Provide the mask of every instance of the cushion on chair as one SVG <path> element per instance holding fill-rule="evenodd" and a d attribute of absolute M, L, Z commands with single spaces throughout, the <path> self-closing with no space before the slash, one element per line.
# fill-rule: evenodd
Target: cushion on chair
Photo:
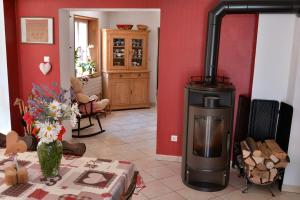
<path fill-rule="evenodd" d="M 88 98 L 92 101 L 93 100 L 97 101 L 98 100 L 98 96 L 96 95 L 92 95 Z"/>
<path fill-rule="evenodd" d="M 93 106 L 93 113 L 96 113 L 103 112 L 104 108 L 109 104 L 109 99 L 105 99 L 101 100 L 96 102 L 97 101 L 92 102 Z M 79 108 L 80 112 L 85 115 L 91 113 L 92 109 L 91 111 L 91 105 L 90 103 L 86 103 L 88 104 L 80 105 Z"/>
<path fill-rule="evenodd" d="M 77 92 L 76 97 L 78 101 L 78 102 L 83 103 L 88 103 L 90 100 L 89 96 L 86 95 L 82 93 L 78 93 Z"/>
<path fill-rule="evenodd" d="M 81 105 L 79 108 L 82 114 L 88 114 L 92 112 L 95 113 L 103 111 L 105 108 L 109 103 L 109 99 L 103 99 L 97 102 L 98 98 L 96 95 L 92 95 L 90 98 L 89 96 L 82 93 L 83 83 L 77 78 L 72 77 L 70 80 L 72 89 L 73 89 L 77 100 L 80 104 L 81 103 L 86 105 Z M 93 112 L 91 109 L 91 104 L 88 102 L 90 102 L 93 101 Z"/>
<path fill-rule="evenodd" d="M 81 93 L 83 88 L 83 83 L 77 78 L 71 77 L 70 80 L 72 89 L 74 90 L 74 93 Z"/>
<path fill-rule="evenodd" d="M 99 110 L 103 110 L 109 103 L 109 99 L 102 99 L 102 100 L 95 102 L 94 101 L 93 107 L 94 105 L 94 109 Z"/>

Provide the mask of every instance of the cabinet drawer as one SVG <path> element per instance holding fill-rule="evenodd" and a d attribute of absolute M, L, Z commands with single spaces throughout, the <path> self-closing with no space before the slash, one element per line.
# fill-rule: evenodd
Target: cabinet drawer
<path fill-rule="evenodd" d="M 145 73 L 141 72 L 142 73 L 114 73 L 109 75 L 109 77 L 113 79 L 128 78 L 147 78 L 149 77 L 149 73 Z"/>
<path fill-rule="evenodd" d="M 149 77 L 149 73 L 144 73 L 140 72 L 142 73 L 134 73 L 130 74 L 132 75 L 132 78 L 148 78 Z"/>
<path fill-rule="evenodd" d="M 113 73 L 108 76 L 113 79 L 127 78 L 131 78 L 131 74 L 129 73 Z"/>

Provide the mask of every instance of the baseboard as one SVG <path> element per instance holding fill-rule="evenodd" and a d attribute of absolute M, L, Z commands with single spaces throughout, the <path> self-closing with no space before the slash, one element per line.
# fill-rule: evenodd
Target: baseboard
<path fill-rule="evenodd" d="M 287 192 L 300 193 L 300 186 L 288 185 L 283 184 L 282 189 L 282 191 Z"/>
<path fill-rule="evenodd" d="M 155 158 L 156 160 L 165 161 L 181 162 L 182 158 L 181 156 L 164 155 L 162 155 L 164 154 L 156 154 Z"/>

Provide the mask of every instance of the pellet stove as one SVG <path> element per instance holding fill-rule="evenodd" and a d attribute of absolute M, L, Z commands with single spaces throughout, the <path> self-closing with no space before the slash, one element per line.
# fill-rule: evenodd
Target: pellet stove
<path fill-rule="evenodd" d="M 209 191 L 215 191 L 223 189 L 228 185 L 229 178 L 230 160 L 231 144 L 233 121 L 234 106 L 235 88 L 225 77 L 217 77 L 218 58 L 221 26 L 223 17 L 228 14 L 248 14 L 271 13 L 277 13 L 281 14 L 288 13 L 300 14 L 300 0 L 247 0 L 243 1 L 233 0 L 223 0 L 208 13 L 208 21 L 205 63 L 205 75 L 196 81 L 192 78 L 191 82 L 185 87 L 185 108 L 183 145 L 182 164 L 182 179 L 185 185 L 198 190 Z"/>

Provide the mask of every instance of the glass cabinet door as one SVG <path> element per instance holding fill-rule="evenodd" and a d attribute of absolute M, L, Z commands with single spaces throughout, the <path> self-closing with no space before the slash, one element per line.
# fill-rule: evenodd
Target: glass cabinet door
<path fill-rule="evenodd" d="M 129 58 L 129 67 L 135 69 L 140 69 L 145 68 L 145 61 L 146 56 L 145 47 L 146 46 L 145 41 L 146 41 L 144 37 L 137 37 L 135 38 L 131 38 L 130 41 Z"/>
<path fill-rule="evenodd" d="M 127 55 L 126 50 L 126 41 L 125 37 L 112 37 L 112 64 L 111 66 L 115 69 L 122 69 L 126 68 L 127 61 L 126 60 Z"/>

